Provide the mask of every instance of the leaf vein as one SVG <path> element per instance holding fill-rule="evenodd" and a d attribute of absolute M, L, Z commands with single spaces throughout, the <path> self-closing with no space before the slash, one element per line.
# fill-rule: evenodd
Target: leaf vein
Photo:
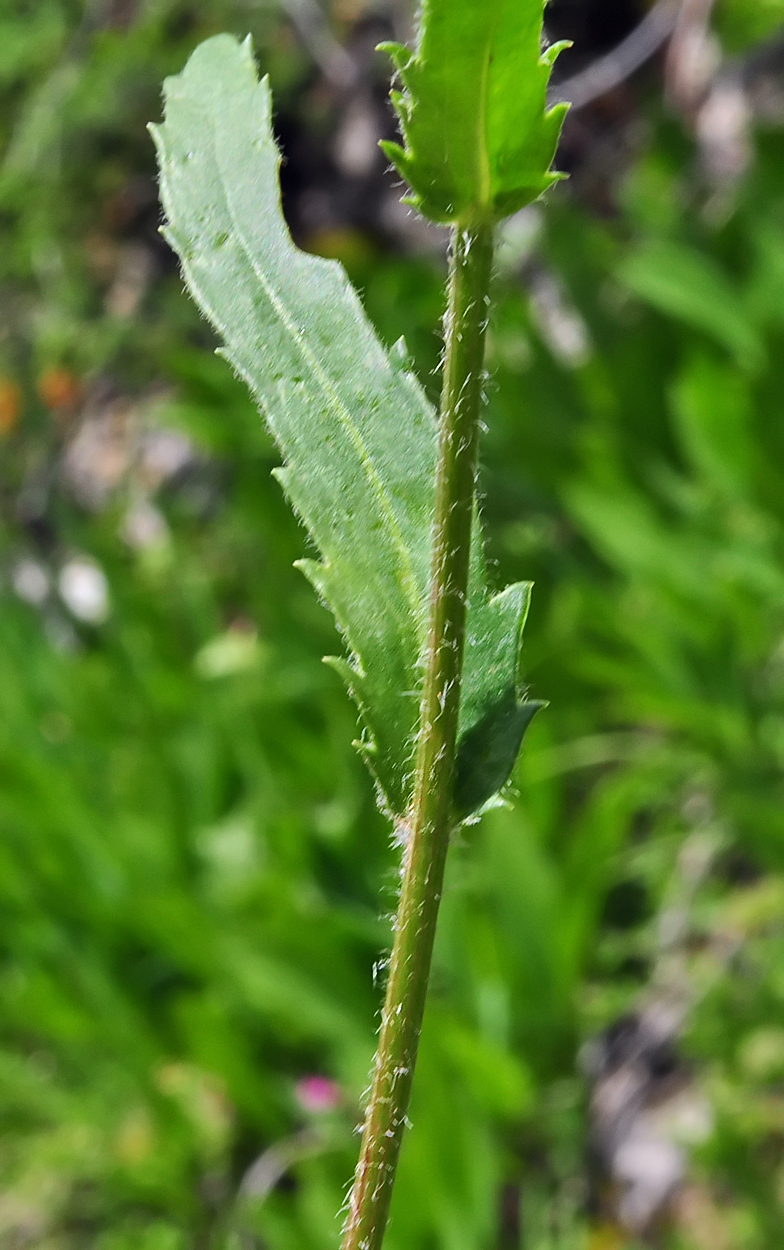
<path fill-rule="evenodd" d="M 254 259 L 253 251 L 242 230 L 217 156 L 218 148 L 215 142 L 216 161 L 227 208 L 239 245 L 283 326 L 319 381 L 332 410 L 352 441 L 369 484 L 389 529 L 392 544 L 397 554 L 406 594 L 416 620 L 421 617 L 422 605 L 417 589 L 416 579 L 408 550 L 391 502 L 377 471 L 370 452 L 362 435 L 328 373 L 321 364 L 305 333 L 290 316 L 281 297 Z"/>

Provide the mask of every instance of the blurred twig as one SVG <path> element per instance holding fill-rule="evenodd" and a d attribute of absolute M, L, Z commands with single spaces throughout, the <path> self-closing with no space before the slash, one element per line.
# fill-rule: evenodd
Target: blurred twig
<path fill-rule="evenodd" d="M 326 1148 L 324 1138 L 309 1127 L 286 1139 L 276 1143 L 261 1154 L 246 1171 L 241 1181 L 238 1191 L 238 1198 L 241 1202 L 251 1200 L 258 1202 L 263 1201 L 292 1166 L 305 1159 L 320 1153 Z"/>
<path fill-rule="evenodd" d="M 552 101 L 568 101 L 574 110 L 581 108 L 615 88 L 627 79 L 649 59 L 666 41 L 674 30 L 681 6 L 678 0 L 659 0 L 634 30 L 611 51 L 568 79 L 553 85 L 551 91 Z"/>
<path fill-rule="evenodd" d="M 334 86 L 344 91 L 352 88 L 358 78 L 358 68 L 354 60 L 332 33 L 325 15 L 316 0 L 281 0 L 281 6 L 298 33 L 306 49 L 327 80 Z"/>
<path fill-rule="evenodd" d="M 681 111 L 689 115 L 699 108 L 721 63 L 721 49 L 710 28 L 710 20 L 715 0 L 682 0 L 672 32 L 667 52 L 665 78 L 667 98 Z"/>

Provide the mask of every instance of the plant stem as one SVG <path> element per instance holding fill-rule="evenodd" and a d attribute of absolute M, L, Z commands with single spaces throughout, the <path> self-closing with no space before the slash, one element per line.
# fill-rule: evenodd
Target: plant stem
<path fill-rule="evenodd" d="M 450 831 L 454 822 L 452 804 L 480 411 L 482 398 L 484 347 L 493 244 L 491 223 L 455 228 L 452 247 L 439 432 L 430 609 L 416 769 L 390 969 L 372 1084 L 342 1250 L 380 1250 L 386 1225 L 418 1049 Z"/>

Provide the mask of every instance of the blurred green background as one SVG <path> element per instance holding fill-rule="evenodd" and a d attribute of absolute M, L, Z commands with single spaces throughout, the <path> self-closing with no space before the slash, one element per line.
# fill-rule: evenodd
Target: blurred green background
<path fill-rule="evenodd" d="M 153 152 L 144 124 L 159 117 L 160 83 L 212 32 L 251 33 L 275 93 L 286 213 L 301 246 L 343 260 L 385 342 L 404 333 L 428 391 L 436 395 L 445 238 L 409 217 L 375 144 L 392 131 L 387 67 L 374 44 L 410 30 L 410 9 L 393 3 L 227 0 L 0 0 L 0 1248 L 10 1250 L 323 1250 L 336 1246 L 380 1007 L 399 859 L 353 747 L 353 708 L 320 657 L 338 646 L 331 621 L 292 564 L 307 544 L 270 474 L 278 458 L 244 390 L 218 358 L 159 235 Z M 656 5 L 667 29 L 632 75 L 611 50 L 633 47 L 646 9 L 630 0 L 554 0 L 547 30 L 576 41 L 560 72 L 571 83 L 591 64 L 610 76 L 570 117 L 559 162 L 572 179 L 507 224 L 499 251 L 482 478 L 484 519 L 498 583 L 536 581 L 525 656 L 532 693 L 551 702 L 529 734 L 507 805 L 465 830 L 452 851 L 417 1083 L 388 1238 L 389 1250 L 613 1250 L 636 1246 L 768 1250 L 784 1238 L 784 57 L 782 0 Z"/>

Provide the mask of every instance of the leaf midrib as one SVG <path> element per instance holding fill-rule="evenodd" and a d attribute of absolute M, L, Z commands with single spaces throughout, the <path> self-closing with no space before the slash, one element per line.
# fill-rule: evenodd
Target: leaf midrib
<path fill-rule="evenodd" d="M 490 66 L 492 62 L 495 39 L 499 18 L 497 10 L 489 30 L 483 60 L 479 86 L 479 96 L 477 122 L 478 171 L 479 195 L 480 207 L 486 211 L 492 207 L 491 189 L 490 144 L 488 129 Z"/>

